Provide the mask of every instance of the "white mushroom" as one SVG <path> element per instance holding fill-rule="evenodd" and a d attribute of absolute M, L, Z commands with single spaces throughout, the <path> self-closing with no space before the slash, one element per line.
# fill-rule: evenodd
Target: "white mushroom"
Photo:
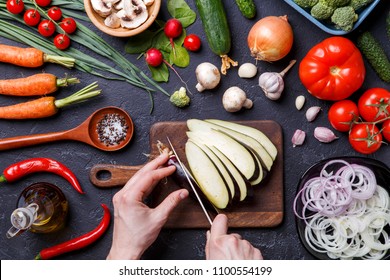
<path fill-rule="evenodd" d="M 123 10 L 119 11 L 117 15 L 121 20 L 121 26 L 125 28 L 133 29 L 136 28 L 142 24 L 147 20 L 148 16 L 148 12 L 146 7 L 143 1 L 141 0 L 125 0 L 124 2 L 124 6 Z M 123 16 L 121 11 L 125 11 L 125 15 Z"/>
<path fill-rule="evenodd" d="M 198 83 L 195 88 L 200 92 L 202 92 L 207 89 L 212 89 L 216 87 L 219 83 L 221 78 L 220 72 L 216 66 L 208 62 L 205 62 L 198 65 L 195 72 Z"/>
<path fill-rule="evenodd" d="M 112 12 L 112 3 L 108 1 L 102 0 L 91 0 L 91 4 L 94 11 L 98 13 L 100 16 L 105 17 L 109 16 Z"/>
<path fill-rule="evenodd" d="M 143 0 L 144 4 L 147 6 L 151 6 L 154 2 L 154 0 Z"/>
<path fill-rule="evenodd" d="M 115 14 L 117 13 L 113 13 L 107 17 L 106 18 L 104 21 L 105 25 L 111 28 L 119 28 L 121 26 L 121 22 L 119 17 Z"/>
<path fill-rule="evenodd" d="M 118 1 L 118 2 L 114 4 L 114 9 L 118 11 L 123 9 L 124 8 L 124 4 L 125 0 L 122 0 Z"/>
<path fill-rule="evenodd" d="M 249 109 L 253 106 L 253 102 L 249 99 L 247 98 L 246 94 L 243 90 L 236 86 L 234 86 L 227 89 L 224 94 L 223 97 L 222 101 L 224 109 L 229 112 L 236 112 L 242 109 L 243 108 Z"/>

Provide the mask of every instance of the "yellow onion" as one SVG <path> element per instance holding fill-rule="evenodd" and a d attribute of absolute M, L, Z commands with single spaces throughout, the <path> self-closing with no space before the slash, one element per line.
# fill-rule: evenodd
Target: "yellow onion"
<path fill-rule="evenodd" d="M 293 33 L 292 28 L 287 19 L 287 15 L 283 16 L 268 16 L 261 19 L 255 23 L 249 32 L 247 39 L 248 45 L 252 56 L 257 60 L 261 60 L 270 62 L 279 60 L 287 55 L 291 50 L 293 43 Z"/>

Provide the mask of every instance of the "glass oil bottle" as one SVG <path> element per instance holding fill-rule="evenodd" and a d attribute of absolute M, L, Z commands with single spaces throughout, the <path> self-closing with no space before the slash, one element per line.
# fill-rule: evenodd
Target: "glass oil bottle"
<path fill-rule="evenodd" d="M 18 199 L 16 208 L 11 215 L 11 222 L 12 226 L 5 235 L 9 238 L 11 238 L 27 230 L 36 233 L 48 233 L 57 231 L 63 228 L 65 224 L 68 212 L 68 202 L 62 191 L 56 186 L 52 184 L 44 182 L 40 182 L 31 185 L 22 191 Z"/>

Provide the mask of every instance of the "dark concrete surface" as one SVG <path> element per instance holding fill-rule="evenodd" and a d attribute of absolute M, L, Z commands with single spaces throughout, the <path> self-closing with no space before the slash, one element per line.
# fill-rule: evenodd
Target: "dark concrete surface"
<path fill-rule="evenodd" d="M 106 203 L 112 209 L 112 196 L 119 189 L 97 189 L 89 182 L 88 175 L 91 167 L 98 163 L 133 165 L 143 164 L 146 160 L 143 154 L 149 152 L 148 132 L 152 124 L 161 121 L 183 121 L 189 118 L 218 118 L 228 120 L 275 120 L 282 126 L 284 138 L 284 186 L 285 212 L 283 224 L 275 228 L 241 229 L 237 232 L 261 249 L 265 258 L 277 260 L 290 259 L 313 259 L 302 245 L 297 234 L 292 205 L 299 177 L 309 167 L 321 159 L 339 156 L 359 156 L 348 143 L 347 135 L 337 132 L 339 139 L 329 144 L 321 144 L 312 136 L 315 126 L 330 126 L 327 119 L 327 110 L 332 103 L 316 99 L 308 94 L 298 79 L 298 63 L 285 77 L 286 88 L 281 99 L 275 103 L 267 99 L 257 85 L 257 79 L 245 80 L 238 78 L 237 68 L 230 70 L 217 91 L 201 93 L 196 93 L 194 69 L 200 63 L 206 61 L 219 65 L 220 59 L 209 50 L 199 18 L 187 31 L 199 35 L 204 43 L 200 53 L 191 53 L 190 67 L 183 69 L 177 69 L 194 93 L 190 107 L 182 109 L 172 106 L 166 96 L 158 92 L 154 94 L 155 106 L 153 113 L 149 114 L 149 99 L 145 92 L 123 82 L 104 80 L 91 75 L 53 65 L 46 65 L 41 69 L 26 69 L 4 64 L 0 65 L 2 79 L 20 77 L 43 71 L 62 76 L 66 73 L 79 77 L 83 83 L 58 91 L 57 98 L 64 97 L 97 79 L 103 91 L 102 96 L 88 102 L 71 106 L 62 110 L 55 116 L 47 119 L 20 121 L 0 120 L 0 138 L 62 130 L 76 126 L 97 109 L 106 106 L 118 106 L 128 111 L 136 125 L 133 141 L 122 151 L 109 153 L 97 150 L 82 143 L 72 142 L 61 142 L 0 152 L 0 170 L 10 164 L 31 157 L 51 157 L 64 163 L 75 172 L 85 191 L 86 195 L 80 195 L 61 177 L 46 173 L 32 175 L 12 184 L 2 184 L 0 191 L 0 259 L 32 259 L 41 249 L 78 236 L 94 228 L 99 222 L 102 215 L 101 203 Z M 234 1 L 224 1 L 233 39 L 230 56 L 241 63 L 252 62 L 246 42 L 247 33 L 256 20 L 269 15 L 287 15 L 294 31 L 294 46 L 289 55 L 282 60 L 274 63 L 258 62 L 259 72 L 271 71 L 280 72 L 292 58 L 299 62 L 313 45 L 331 36 L 315 26 L 284 2 L 285 1 L 257 1 L 257 15 L 255 20 L 244 19 L 239 13 Z M 14 208 L 18 196 L 25 187 L 39 181 L 47 181 L 60 186 L 70 202 L 70 214 L 66 228 L 59 233 L 43 235 L 29 233 L 7 240 L 4 234 L 10 226 L 9 217 Z M 158 239 L 144 255 L 144 259 L 204 259 L 205 230 L 163 230 Z M 390 2 L 383 0 L 358 29 L 346 36 L 354 41 L 360 32 L 369 30 L 379 39 L 390 57 L 390 46 L 385 29 L 385 19 L 390 7 Z M 253 109 L 233 114 L 223 111 L 221 100 L 224 90 L 233 85 L 242 87 L 254 102 Z M 93 245 L 82 250 L 63 255 L 58 259 L 104 259 L 109 251 L 112 235 L 112 224 L 107 233 Z M 389 85 L 379 79 L 366 62 L 367 76 L 362 87 L 352 96 L 355 100 L 365 90 L 372 87 L 383 87 L 389 89 Z M 293 148 L 290 139 L 297 128 L 307 131 L 307 139 L 303 146 Z M 322 111 L 314 123 L 308 123 L 304 116 L 305 109 L 315 105 L 322 106 Z M 126 39 L 110 37 L 100 32 L 90 24 L 91 28 L 123 53 Z M 369 156 L 390 165 L 390 148 L 384 145 L 379 152 Z M 162 85 L 168 92 L 173 92 L 183 85 L 171 71 L 170 82 Z M 306 95 L 306 104 L 302 111 L 295 110 L 295 97 L 301 94 Z M 148 73 L 143 58 L 137 61 L 135 56 L 125 54 L 130 60 Z M 0 106 L 16 102 L 16 98 L 0 96 Z M 169 18 L 164 0 L 163 7 L 159 16 L 165 20 Z M 1 37 L 0 43 L 16 44 Z M 187 1 L 195 11 L 194 1 Z"/>

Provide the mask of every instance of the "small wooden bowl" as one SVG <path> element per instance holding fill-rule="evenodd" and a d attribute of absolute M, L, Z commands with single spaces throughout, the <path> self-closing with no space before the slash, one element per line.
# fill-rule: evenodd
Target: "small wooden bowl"
<path fill-rule="evenodd" d="M 141 33 L 147 29 L 155 20 L 159 12 L 161 5 L 161 0 L 154 0 L 154 3 L 148 7 L 147 6 L 149 15 L 148 19 L 140 26 L 134 29 L 129 29 L 120 27 L 118 28 L 113 28 L 107 27 L 104 23 L 104 18 L 97 14 L 92 7 L 90 0 L 84 0 L 84 4 L 85 10 L 89 18 L 96 27 L 103 32 L 109 35 L 117 37 L 129 37 L 137 35 Z"/>

